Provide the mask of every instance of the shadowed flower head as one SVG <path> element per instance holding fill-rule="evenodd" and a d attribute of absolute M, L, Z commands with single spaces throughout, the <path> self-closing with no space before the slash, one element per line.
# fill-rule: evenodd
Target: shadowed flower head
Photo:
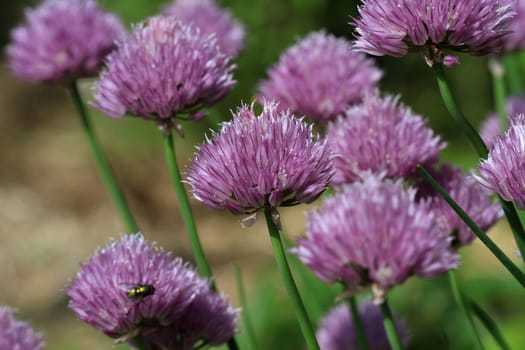
<path fill-rule="evenodd" d="M 495 137 L 502 134 L 501 125 L 501 121 L 496 113 L 491 113 L 486 119 L 483 123 L 480 128 L 480 135 L 488 148 L 492 147 Z M 511 122 L 516 119 L 518 115 L 525 114 L 525 95 L 521 94 L 512 96 L 506 99 L 506 112 L 510 123 Z"/>
<path fill-rule="evenodd" d="M 118 43 L 118 47 L 107 59 L 107 69 L 102 73 L 100 81 L 95 85 L 94 94 L 96 101 L 94 106 L 112 117 L 121 117 L 127 114 L 140 116 L 146 119 L 153 119 L 168 128 L 172 117 L 181 117 L 178 114 L 189 114 L 189 120 L 200 117 L 199 108 L 213 105 L 222 99 L 233 87 L 235 82 L 232 76 L 234 66 L 230 64 L 228 56 L 221 52 L 214 37 L 201 34 L 198 28 L 183 24 L 172 17 L 153 17 L 135 27 L 130 36 Z"/>
<path fill-rule="evenodd" d="M 200 147 L 189 169 L 187 180 L 192 187 L 194 197 L 209 207 L 217 209 L 227 209 L 236 214 L 250 214 L 266 207 L 273 208 L 311 202 L 317 198 L 328 185 L 332 175 L 331 156 L 325 141 L 318 140 L 312 133 L 312 127 L 288 112 L 278 111 L 276 102 L 264 102 L 262 114 L 256 115 L 253 108 L 245 105 L 238 109 L 231 122 L 223 123 L 221 131 Z"/>
<path fill-rule="evenodd" d="M 81 270 L 66 292 L 71 299 L 69 305 L 79 318 L 109 336 L 121 341 L 132 341 L 135 336 L 142 336 L 149 349 L 159 349 L 172 344 L 189 344 L 169 348 L 190 349 L 198 342 L 217 344 L 229 339 L 236 332 L 237 311 L 233 309 L 223 296 L 213 293 L 210 288 L 208 281 L 198 276 L 195 270 L 178 258 L 174 259 L 155 244 L 149 246 L 141 234 L 135 235 L 123 235 L 119 241 L 114 241 L 104 248 L 99 248 L 86 264 L 81 264 Z M 134 294 L 132 290 L 142 286 L 147 288 L 146 292 Z M 198 329 L 190 328 L 190 325 L 202 327 Z M 194 311 L 200 310 L 201 314 Z"/>
<path fill-rule="evenodd" d="M 334 308 L 321 320 L 319 329 L 316 334 L 321 350 L 360 350 L 358 340 L 355 328 L 350 312 L 348 303 L 342 303 Z M 379 307 L 368 300 L 364 300 L 359 303 L 358 310 L 364 328 L 369 350 L 391 350 L 390 344 L 383 326 L 383 318 Z M 405 322 L 399 320 L 394 314 L 394 321 L 402 342 L 406 346 L 408 345 L 409 335 Z"/>
<path fill-rule="evenodd" d="M 103 63 L 103 59 L 114 47 L 114 41 L 124 34 L 124 28 L 117 16 L 102 11 L 93 0 L 47 0 L 37 7 L 26 11 L 26 22 L 11 31 L 11 42 L 7 48 L 7 55 L 8 63 L 15 75 L 26 80 L 50 83 L 68 83 L 79 78 L 97 75 L 99 70 Z"/>
<path fill-rule="evenodd" d="M 515 8 L 516 14 L 509 26 L 510 34 L 504 37 L 504 48 L 503 48 L 505 52 L 513 52 L 520 51 L 525 49 L 525 34 L 523 30 L 525 23 L 525 0 L 516 0 Z"/>
<path fill-rule="evenodd" d="M 268 71 L 269 79 L 261 83 L 259 90 L 259 100 L 272 99 L 279 101 L 279 108 L 288 109 L 311 118 L 324 124 L 344 112 L 349 105 L 360 102 L 364 94 L 375 89 L 382 73 L 374 64 L 372 60 L 367 58 L 362 54 L 353 51 L 349 42 L 344 39 L 339 39 L 322 31 L 312 33 L 284 52 L 278 63 Z"/>
<path fill-rule="evenodd" d="M 352 291 L 371 286 L 376 303 L 382 302 L 384 293 L 396 285 L 403 283 L 407 278 L 413 275 L 430 278 L 458 266 L 458 256 L 448 249 L 451 238 L 437 225 L 429 203 L 415 200 L 416 190 L 412 188 L 404 189 L 401 180 L 395 181 L 371 175 L 366 177 L 363 181 L 342 187 L 340 192 L 325 201 L 322 207 L 307 213 L 307 236 L 298 241 L 298 246 L 292 250 L 319 278 L 328 283 L 342 282 Z"/>
<path fill-rule="evenodd" d="M 487 159 L 482 161 L 479 167 L 480 176 L 473 175 L 483 187 L 492 192 L 495 192 L 508 201 L 514 201 L 518 208 L 525 210 L 525 115 L 519 115 L 511 123 L 509 128 L 504 135 L 496 137 Z"/>
<path fill-rule="evenodd" d="M 473 55 L 484 55 L 501 51 L 504 36 L 510 32 L 508 25 L 515 13 L 514 6 L 516 0 L 445 0 L 441 1 L 429 0 L 388 0 L 384 1 L 374 0 L 365 0 L 359 8 L 360 18 L 354 21 L 357 38 L 355 45 L 355 49 L 377 56 L 388 55 L 398 57 L 406 55 L 408 51 L 422 51 L 425 57 L 433 61 L 443 61 L 443 50 L 452 50 L 464 52 L 468 52 Z"/>
<path fill-rule="evenodd" d="M 334 153 L 334 159 L 333 163 L 336 170 L 333 181 L 336 185 L 360 180 L 362 173 L 369 171 L 376 173 L 384 172 L 388 177 L 401 177 L 406 176 L 416 171 L 416 165 L 420 163 L 426 164 L 435 162 L 439 153 L 445 146 L 440 137 L 435 135 L 421 116 L 415 114 L 407 107 L 398 104 L 399 96 L 390 96 L 382 97 L 370 94 L 365 96 L 364 101 L 360 104 L 349 108 L 344 115 L 328 125 L 326 137 L 330 148 Z"/>
<path fill-rule="evenodd" d="M 44 345 L 41 334 L 34 331 L 28 323 L 15 319 L 14 312 L 11 308 L 4 306 L 0 306 L 0 349 L 13 350 L 42 350 Z"/>
<path fill-rule="evenodd" d="M 218 44 L 223 52 L 232 57 L 236 57 L 243 48 L 245 35 L 244 28 L 241 23 L 236 20 L 229 11 L 222 9 L 216 4 L 215 0 L 177 0 L 165 8 L 164 14 L 174 16 L 183 23 L 191 24 L 200 28 L 202 35 L 215 34 Z"/>
<path fill-rule="evenodd" d="M 492 199 L 490 194 L 486 193 L 470 174 L 464 174 L 459 168 L 451 166 L 447 164 L 443 164 L 439 170 L 431 170 L 433 176 L 449 195 L 469 216 L 481 229 L 486 231 L 491 227 L 502 217 L 503 213 L 501 207 L 498 202 Z M 436 217 L 437 222 L 450 234 L 453 236 L 452 246 L 456 248 L 469 243 L 476 237 L 472 231 L 439 194 L 425 181 L 422 189 L 418 194 L 425 200 L 431 198 L 432 202 L 431 207 Z"/>

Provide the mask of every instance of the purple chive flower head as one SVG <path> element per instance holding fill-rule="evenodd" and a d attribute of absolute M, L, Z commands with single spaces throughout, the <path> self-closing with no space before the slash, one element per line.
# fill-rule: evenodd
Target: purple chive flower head
<path fill-rule="evenodd" d="M 420 163 L 426 164 L 435 162 L 439 153 L 446 145 L 440 137 L 435 135 L 422 117 L 413 113 L 410 108 L 398 104 L 399 96 L 381 96 L 368 94 L 361 104 L 349 108 L 344 115 L 328 125 L 326 138 L 330 147 L 334 153 L 334 159 L 333 163 L 336 170 L 333 181 L 336 184 L 348 183 L 359 180 L 364 172 L 371 171 L 375 173 L 383 172 L 390 177 L 401 177 L 406 176 L 416 171 L 416 165 Z"/>
<path fill-rule="evenodd" d="M 135 235 L 123 235 L 120 240 L 111 242 L 107 247 L 98 249 L 87 263 L 81 265 L 81 270 L 66 292 L 70 299 L 69 306 L 79 318 L 118 341 L 131 341 L 138 335 L 142 336 L 149 349 L 164 348 L 171 344 L 193 341 L 192 346 L 169 347 L 180 349 L 192 349 L 194 344 L 199 341 L 212 344 L 217 344 L 230 338 L 236 330 L 235 324 L 237 313 L 222 296 L 213 293 L 207 280 L 198 276 L 196 271 L 178 257 L 174 259 L 155 244 L 149 245 L 140 233 Z M 132 294 L 133 290 L 142 286 L 150 290 L 146 293 Z M 188 324 L 201 326 L 201 329 L 185 329 Z M 193 310 L 201 310 L 202 314 L 197 314 Z M 202 320 L 204 314 L 206 319 Z"/>
<path fill-rule="evenodd" d="M 121 117 L 127 114 L 140 116 L 146 119 L 154 119 L 161 125 L 170 125 L 170 119 L 188 113 L 191 120 L 200 117 L 199 108 L 213 105 L 222 99 L 233 87 L 235 83 L 232 76 L 234 66 L 230 64 L 228 56 L 221 52 L 213 36 L 203 35 L 198 28 L 183 24 L 172 17 L 153 17 L 135 27 L 130 36 L 118 43 L 118 47 L 107 59 L 107 70 L 102 73 L 100 81 L 95 85 L 94 94 L 96 100 L 95 107 L 112 117 Z"/>
<path fill-rule="evenodd" d="M 495 140 L 495 137 L 502 134 L 501 126 L 501 122 L 498 115 L 495 113 L 491 113 L 482 124 L 480 128 L 480 134 L 482 138 L 486 145 L 490 148 Z M 506 112 L 510 123 L 511 122 L 516 119 L 518 115 L 525 114 L 525 94 L 510 96 L 506 101 Z"/>
<path fill-rule="evenodd" d="M 525 26 L 525 0 L 516 0 L 515 7 L 516 14 L 509 26 L 509 30 L 512 32 L 504 38 L 504 46 L 503 50 L 508 53 L 520 51 L 525 49 L 525 35 L 523 31 L 523 27 Z"/>
<path fill-rule="evenodd" d="M 124 28 L 120 21 L 115 15 L 104 12 L 98 7 L 95 1 L 89 0 L 46 0 L 36 8 L 27 10 L 25 14 L 26 22 L 11 31 L 11 42 L 7 48 L 7 54 L 8 64 L 16 76 L 25 80 L 49 83 L 68 83 L 82 77 L 96 76 L 103 63 L 103 59 L 114 47 L 114 41 L 124 34 Z"/>
<path fill-rule="evenodd" d="M 290 109 L 295 112 L 309 117 L 323 124 L 343 113 L 349 105 L 360 102 L 364 94 L 375 89 L 382 75 L 382 71 L 375 67 L 373 61 L 362 54 L 353 51 L 349 42 L 342 38 L 338 38 L 323 31 L 312 33 L 287 50 L 281 57 L 278 63 L 268 71 L 269 79 L 261 83 L 259 89 L 259 100 L 272 99 L 279 101 L 280 109 Z"/>
<path fill-rule="evenodd" d="M 445 164 L 438 170 L 434 170 L 433 176 L 440 184 L 454 201 L 465 211 L 482 230 L 487 230 L 491 227 L 502 217 L 503 213 L 500 204 L 491 198 L 490 194 L 486 193 L 470 174 L 465 174 L 458 168 Z M 422 198 L 432 198 L 432 210 L 436 216 L 438 223 L 448 232 L 453 236 L 452 246 L 457 247 L 470 243 L 476 236 L 464 222 L 446 202 L 440 195 L 433 190 L 427 191 L 427 195 L 423 194 Z"/>
<path fill-rule="evenodd" d="M 331 155 L 325 141 L 318 140 L 312 133 L 312 127 L 289 112 L 279 111 L 275 102 L 264 102 L 262 114 L 256 115 L 253 108 L 245 105 L 238 109 L 231 122 L 224 123 L 220 132 L 213 134 L 212 139 L 201 145 L 189 169 L 187 180 L 192 187 L 194 197 L 209 207 L 217 209 L 227 209 L 236 214 L 250 214 L 267 207 L 273 208 L 311 202 L 317 198 L 329 184 L 333 172 L 331 164 Z"/>
<path fill-rule="evenodd" d="M 316 334 L 321 350 L 359 350 L 358 338 L 348 305 L 344 303 L 335 307 L 321 320 L 319 329 Z M 383 318 L 379 307 L 368 300 L 364 300 L 358 304 L 358 311 L 362 321 L 369 350 L 391 350 L 390 344 L 383 326 Z M 407 346 L 409 342 L 409 333 L 405 323 L 394 315 L 394 320 L 396 328 L 403 344 Z"/>
<path fill-rule="evenodd" d="M 406 55 L 408 51 L 421 51 L 428 60 L 441 62 L 443 58 L 443 50 L 450 50 L 468 52 L 473 55 L 485 55 L 500 51 L 504 42 L 504 36 L 510 33 L 509 23 L 515 14 L 514 5 L 516 0 L 446 0 L 442 1 L 428 0 L 388 0 L 384 1 L 372 0 L 365 0 L 359 8 L 360 17 L 354 21 L 357 39 L 355 43 L 355 48 L 360 51 L 379 56 L 388 55 L 398 57 Z"/>
<path fill-rule="evenodd" d="M 308 213 L 307 218 L 307 236 L 298 241 L 298 246 L 292 250 L 319 278 L 328 283 L 342 282 L 352 291 L 371 286 L 376 304 L 383 301 L 384 293 L 396 285 L 403 283 L 407 278 L 413 275 L 430 278 L 458 266 L 458 256 L 448 249 L 451 239 L 437 224 L 429 202 L 424 201 L 416 202 L 416 190 L 412 188 L 404 189 L 401 180 L 395 181 L 371 175 L 361 181 L 342 187 L 340 191 L 324 202 L 323 206 Z"/>
<path fill-rule="evenodd" d="M 44 344 L 42 335 L 34 331 L 28 323 L 15 319 L 13 309 L 5 306 L 0 306 L 0 349 L 21 350 L 39 350 L 43 349 Z"/>
<path fill-rule="evenodd" d="M 495 192 L 508 201 L 514 201 L 518 208 L 525 210 L 525 115 L 520 115 L 513 120 L 509 128 L 504 135 L 496 137 L 487 159 L 482 161 L 479 167 L 480 176 L 474 176 L 481 186 L 490 191 Z"/>
<path fill-rule="evenodd" d="M 243 25 L 233 17 L 231 13 L 227 10 L 220 8 L 214 0 L 177 0 L 165 8 L 164 14 L 174 16 L 183 23 L 191 24 L 199 28 L 204 35 L 215 34 L 218 44 L 223 52 L 232 57 L 236 57 L 244 47 L 244 41 L 245 33 Z"/>

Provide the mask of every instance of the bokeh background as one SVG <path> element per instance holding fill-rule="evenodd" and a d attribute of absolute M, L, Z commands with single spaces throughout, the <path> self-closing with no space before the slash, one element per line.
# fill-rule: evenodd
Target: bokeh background
<path fill-rule="evenodd" d="M 19 318 L 31 321 L 35 328 L 44 332 L 48 349 L 110 349 L 115 347 L 112 341 L 76 319 L 68 309 L 63 290 L 68 280 L 76 274 L 79 261 L 85 261 L 94 250 L 124 230 L 100 181 L 69 96 L 64 89 L 21 82 L 13 77 L 3 60 L 0 70 L 0 303 L 17 307 Z M 249 309 L 262 349 L 303 349 L 300 332 L 274 267 L 270 244 L 263 220 L 248 229 L 241 229 L 239 218 L 226 213 L 213 211 L 194 201 L 193 206 L 202 240 L 220 287 L 239 305 L 232 265 L 240 266 L 249 302 Z M 191 261 L 191 255 L 164 159 L 162 140 L 155 125 L 135 118 L 112 119 L 90 109 L 101 141 L 146 237 L 159 242 L 167 249 Z M 217 119 L 227 120 L 241 101 L 249 102 L 269 66 L 276 62 L 283 50 L 311 31 L 323 28 L 339 36 L 351 38 L 350 16 L 356 16 L 356 2 L 348 0 L 223 0 L 220 4 L 229 8 L 247 28 L 246 49 L 237 61 L 236 77 L 238 84 L 230 95 L 210 113 Z M 397 314 L 406 319 L 412 334 L 412 349 L 470 349 L 470 343 L 458 310 L 453 302 L 445 276 L 431 281 L 412 279 L 392 292 L 392 305 Z M 458 273 L 464 292 L 480 304 L 496 319 L 509 343 L 516 349 L 525 349 L 525 313 L 524 292 L 478 241 L 462 250 L 463 264 Z M 376 63 L 386 72 L 380 85 L 383 91 L 401 94 L 403 102 L 428 118 L 431 126 L 450 143 L 442 157 L 468 169 L 477 165 L 475 154 L 443 107 L 430 70 L 416 53 L 403 59 L 379 58 Z M 492 108 L 491 82 L 485 58 L 460 56 L 461 65 L 447 71 L 465 113 L 476 127 Z M 311 304 L 311 316 L 316 321 L 328 310 L 339 290 L 322 284 L 295 261 L 294 270 L 306 300 Z M 104 7 L 118 13 L 128 25 L 156 13 L 166 4 L 158 0 L 99 0 Z M 0 7 L 0 44 L 2 51 L 9 40 L 9 30 L 23 19 L 23 9 L 38 2 L 23 0 L 2 0 Z M 203 121 L 197 124 L 185 125 L 186 137 L 176 139 L 176 147 L 181 166 L 185 166 L 205 133 L 213 124 Z M 304 212 L 318 203 L 282 210 L 284 228 L 292 238 L 303 234 L 305 226 Z M 515 259 L 515 248 L 506 222 L 500 222 L 490 233 L 504 251 Z M 90 101 L 90 80 L 81 83 L 85 100 Z M 489 350 L 497 347 L 483 329 L 482 334 Z M 242 332 L 239 338 L 241 345 L 246 341 Z"/>

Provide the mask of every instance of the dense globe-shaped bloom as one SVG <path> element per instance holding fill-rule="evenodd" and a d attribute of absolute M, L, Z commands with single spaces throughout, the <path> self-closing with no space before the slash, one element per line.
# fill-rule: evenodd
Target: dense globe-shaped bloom
<path fill-rule="evenodd" d="M 492 192 L 496 192 L 504 199 L 508 201 L 514 201 L 518 208 L 525 210 L 525 116 L 521 115 L 516 117 L 504 135 L 496 137 L 487 159 L 482 161 L 479 167 L 480 176 L 473 175 L 483 187 Z"/>
<path fill-rule="evenodd" d="M 132 341 L 134 337 L 141 335 L 149 349 L 167 348 L 172 349 L 193 349 L 193 345 L 198 342 L 217 344 L 230 338 L 235 333 L 237 313 L 223 296 L 213 293 L 207 280 L 199 277 L 196 271 L 178 257 L 174 259 L 155 244 L 149 245 L 140 233 L 135 235 L 123 235 L 120 240 L 111 242 L 107 247 L 98 249 L 86 264 L 81 264 L 81 270 L 66 292 L 70 299 L 69 306 L 79 318 L 109 336 L 121 341 Z M 203 328 L 189 330 L 188 325 L 195 325 Z M 187 344 L 176 347 L 170 344 Z M 181 320 L 185 320 L 185 324 L 181 325 Z M 201 320 L 206 314 L 206 321 Z M 198 309 L 202 314 L 195 313 Z"/>
<path fill-rule="evenodd" d="M 498 202 L 492 199 L 490 194 L 483 190 L 475 180 L 471 174 L 465 174 L 458 168 L 444 163 L 439 169 L 431 169 L 432 175 L 436 180 L 445 190 L 449 195 L 469 216 L 481 229 L 486 231 L 496 223 L 503 215 L 502 209 Z M 448 232 L 453 236 L 452 246 L 456 248 L 469 243 L 475 238 L 474 234 L 466 224 L 437 192 L 425 181 L 425 187 L 418 193 L 422 199 L 427 199 L 431 198 L 432 202 L 431 207 L 439 224 Z"/>
<path fill-rule="evenodd" d="M 234 66 L 230 64 L 228 56 L 221 52 L 213 36 L 203 35 L 198 28 L 183 24 L 172 17 L 153 17 L 135 27 L 131 35 L 117 44 L 117 49 L 107 57 L 107 69 L 102 73 L 100 81 L 95 85 L 94 94 L 96 100 L 94 106 L 112 117 L 121 117 L 127 114 L 140 116 L 146 119 L 153 119 L 162 124 L 170 124 L 171 118 L 183 113 L 189 113 L 191 119 L 201 115 L 195 112 L 201 107 L 213 105 L 222 99 L 233 87 L 235 83 L 232 76 Z"/>
<path fill-rule="evenodd" d="M 360 180 L 362 173 L 369 171 L 376 173 L 386 172 L 388 177 L 403 177 L 415 172 L 417 164 L 427 164 L 435 162 L 439 153 L 446 145 L 440 137 L 435 135 L 422 117 L 413 113 L 410 108 L 398 104 L 399 96 L 388 96 L 382 97 L 370 94 L 366 96 L 361 104 L 349 108 L 344 115 L 328 125 L 326 136 L 329 146 L 335 154 L 333 163 L 336 170 L 333 181 L 336 185 Z"/>
<path fill-rule="evenodd" d="M 388 55 L 402 58 L 410 50 L 421 50 L 426 56 L 429 49 L 433 55 L 445 49 L 467 52 L 473 55 L 484 55 L 500 51 L 503 44 L 503 39 L 510 31 L 508 25 L 515 14 L 514 5 L 516 0 L 445 0 L 441 1 L 429 0 L 388 0 L 384 1 L 374 0 L 365 0 L 359 8 L 360 17 L 353 23 L 356 27 L 357 39 L 355 43 L 355 49 L 377 56 Z M 431 59 L 443 59 L 431 55 Z"/>
<path fill-rule="evenodd" d="M 43 349 L 44 343 L 41 334 L 34 331 L 28 323 L 15 319 L 13 310 L 6 306 L 0 306 L 0 349 L 19 350 L 39 350 Z"/>
<path fill-rule="evenodd" d="M 458 266 L 458 256 L 448 248 L 451 238 L 437 223 L 428 201 L 416 201 L 416 190 L 412 188 L 405 189 L 401 180 L 394 181 L 376 176 L 367 176 L 363 181 L 344 186 L 332 197 L 326 200 L 321 208 L 310 211 L 307 215 L 307 236 L 298 241 L 298 246 L 292 250 L 319 278 L 328 283 L 343 282 L 351 291 L 371 286 L 376 302 L 381 302 L 385 292 L 414 275 L 430 278 Z"/>
<path fill-rule="evenodd" d="M 176 0 L 164 9 L 164 14 L 174 16 L 183 23 L 191 24 L 199 28 L 204 35 L 213 34 L 216 36 L 218 44 L 223 52 L 230 56 L 234 57 L 238 55 L 244 46 L 244 41 L 245 33 L 244 28 L 240 22 L 236 20 L 228 10 L 221 9 L 214 0 Z"/>
<path fill-rule="evenodd" d="M 353 51 L 349 42 L 342 38 L 338 38 L 323 31 L 312 33 L 284 52 L 278 63 L 271 68 L 268 73 L 269 78 L 259 85 L 259 100 L 272 99 L 279 101 L 280 108 L 288 109 L 322 123 L 325 123 L 344 112 L 349 105 L 360 102 L 364 94 L 375 89 L 378 81 L 382 75 L 382 71 L 375 67 L 373 61 L 362 54 Z"/>
<path fill-rule="evenodd" d="M 319 345 L 322 350 L 359 350 L 358 338 L 348 304 L 342 303 L 331 310 L 328 314 L 324 316 L 316 333 Z M 384 329 L 383 318 L 379 307 L 368 300 L 364 300 L 358 304 L 358 310 L 365 332 L 368 348 L 371 350 L 391 350 L 387 335 Z M 405 323 L 394 315 L 394 320 L 397 331 L 404 345 L 407 346 L 409 341 L 409 334 Z"/>
<path fill-rule="evenodd" d="M 213 134 L 213 137 L 200 147 L 188 171 L 187 181 L 192 187 L 193 197 L 212 208 L 229 210 L 235 214 L 250 214 L 264 208 L 273 208 L 311 202 L 317 198 L 329 184 L 333 172 L 331 164 L 331 155 L 325 141 L 319 140 L 312 135 L 312 127 L 289 112 L 278 111 L 276 102 L 264 102 L 262 114 L 256 115 L 253 108 L 245 105 L 238 109 L 231 122 L 224 123 L 220 132 Z"/>
<path fill-rule="evenodd" d="M 37 7 L 26 11 L 26 23 L 14 28 L 11 33 L 11 42 L 7 48 L 7 55 L 8 63 L 14 74 L 23 79 L 33 81 L 51 83 L 67 83 L 79 78 L 97 75 L 99 70 L 103 63 L 103 59 L 114 47 L 114 41 L 124 34 L 124 28 L 117 16 L 102 11 L 93 0 L 47 0 Z"/>
<path fill-rule="evenodd" d="M 520 51 L 525 49 L 525 35 L 523 31 L 523 27 L 525 26 L 525 0 L 516 0 L 515 9 L 516 13 L 509 26 L 509 30 L 512 32 L 504 38 L 504 46 L 503 48 L 505 52 L 513 52 Z"/>

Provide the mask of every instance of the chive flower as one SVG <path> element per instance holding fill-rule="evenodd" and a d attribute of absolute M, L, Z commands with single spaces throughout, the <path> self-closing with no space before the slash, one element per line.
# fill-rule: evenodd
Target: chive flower
<path fill-rule="evenodd" d="M 483 122 L 480 128 L 480 135 L 485 143 L 490 149 L 496 137 L 497 136 L 502 134 L 501 122 L 498 115 L 495 113 L 491 113 Z M 521 114 L 525 114 L 525 95 L 522 94 L 507 97 L 505 104 L 506 112 L 510 123 L 515 119 Z"/>
<path fill-rule="evenodd" d="M 458 266 L 459 260 L 457 254 L 448 249 L 452 237 L 436 223 L 436 218 L 428 201 L 416 201 L 416 189 L 410 187 L 405 189 L 402 180 L 385 179 L 380 176 L 368 175 L 360 182 L 344 186 L 332 197 L 325 200 L 321 208 L 310 211 L 307 215 L 307 235 L 298 241 L 298 246 L 290 250 L 323 281 L 329 283 L 341 282 L 352 292 L 371 287 L 375 303 L 382 303 L 386 293 L 395 286 L 401 284 L 412 275 L 431 278 Z"/>
<path fill-rule="evenodd" d="M 261 209 L 293 205 L 312 202 L 328 187 L 332 176 L 331 155 L 325 141 L 319 139 L 312 134 L 312 126 L 287 111 L 279 111 L 275 102 L 265 102 L 261 114 L 257 115 L 253 106 L 242 105 L 233 115 L 233 120 L 222 124 L 222 129 L 200 146 L 188 170 L 187 181 L 192 187 L 193 196 L 207 206 L 216 209 L 226 209 L 235 214 L 252 214 Z"/>
<path fill-rule="evenodd" d="M 215 34 L 218 45 L 224 53 L 232 57 L 238 56 L 244 46 L 245 31 L 243 25 L 233 17 L 230 11 L 220 8 L 214 0 L 175 0 L 163 10 L 164 15 L 170 15 L 174 16 L 183 23 L 190 24 L 198 27 L 203 35 Z"/>
<path fill-rule="evenodd" d="M 0 306 L 0 349 L 21 350 L 41 350 L 44 346 L 43 338 L 42 334 L 35 332 L 27 322 L 17 320 L 14 316 L 14 311 L 12 308 L 5 306 Z"/>
<path fill-rule="evenodd" d="M 193 121 L 202 117 L 201 108 L 216 104 L 232 89 L 235 83 L 232 76 L 233 65 L 229 63 L 229 57 L 221 52 L 214 37 L 203 34 L 198 28 L 184 24 L 172 17 L 152 17 L 141 24 L 136 25 L 130 35 L 117 43 L 117 49 L 107 57 L 107 68 L 93 89 L 96 101 L 93 105 L 109 116 L 119 118 L 127 114 L 155 120 L 161 127 L 172 128 L 172 118 L 186 116 Z"/>
<path fill-rule="evenodd" d="M 333 180 L 335 184 L 349 183 L 360 179 L 363 173 L 369 172 L 378 173 L 384 173 L 389 177 L 405 177 L 415 172 L 417 164 L 433 164 L 437 159 L 439 152 L 445 147 L 445 143 L 435 134 L 422 117 L 416 114 L 409 108 L 399 103 L 399 96 L 387 95 L 383 98 L 377 94 L 366 94 L 362 103 L 349 108 L 344 114 L 328 125 L 326 134 L 326 138 L 329 146 L 334 153 L 334 159 L 333 163 L 336 171 Z"/>
<path fill-rule="evenodd" d="M 75 280 L 71 282 L 65 294 L 70 298 L 69 306 L 80 319 L 120 342 L 134 343 L 136 337 L 141 337 L 148 349 L 172 348 L 193 350 L 195 346 L 206 344 L 218 345 L 227 341 L 236 331 L 236 322 L 238 311 L 233 309 L 224 296 L 214 293 L 211 289 L 209 281 L 198 276 L 197 272 L 180 258 L 174 258 L 156 244 L 148 244 L 141 234 L 123 235 L 120 240 L 114 240 L 107 247 L 98 249 L 88 262 L 83 264 Z"/>
<path fill-rule="evenodd" d="M 516 15 L 512 20 L 509 26 L 510 34 L 504 37 L 504 44 L 503 51 L 507 53 L 519 52 L 525 49 L 525 35 L 522 29 L 525 24 L 525 0 L 516 0 L 515 7 Z"/>
<path fill-rule="evenodd" d="M 96 76 L 103 63 L 104 57 L 115 48 L 115 40 L 124 35 L 124 28 L 120 21 L 115 15 L 101 10 L 94 0 L 47 0 L 34 8 L 25 11 L 25 22 L 11 30 L 11 41 L 7 47 L 7 63 L 15 75 L 24 80 L 54 84 L 66 84 L 80 78 Z"/>
<path fill-rule="evenodd" d="M 351 49 L 351 43 L 342 38 L 338 38 L 323 31 L 318 31 L 310 34 L 285 51 L 281 56 L 278 63 L 268 70 L 268 79 L 262 82 L 259 87 L 258 100 L 273 99 L 279 102 L 279 107 L 283 109 L 289 109 L 301 115 L 305 115 L 315 121 L 324 124 L 343 113 L 349 105 L 359 103 L 365 94 L 376 89 L 378 81 L 382 76 L 382 71 L 375 66 L 374 61 Z"/>

